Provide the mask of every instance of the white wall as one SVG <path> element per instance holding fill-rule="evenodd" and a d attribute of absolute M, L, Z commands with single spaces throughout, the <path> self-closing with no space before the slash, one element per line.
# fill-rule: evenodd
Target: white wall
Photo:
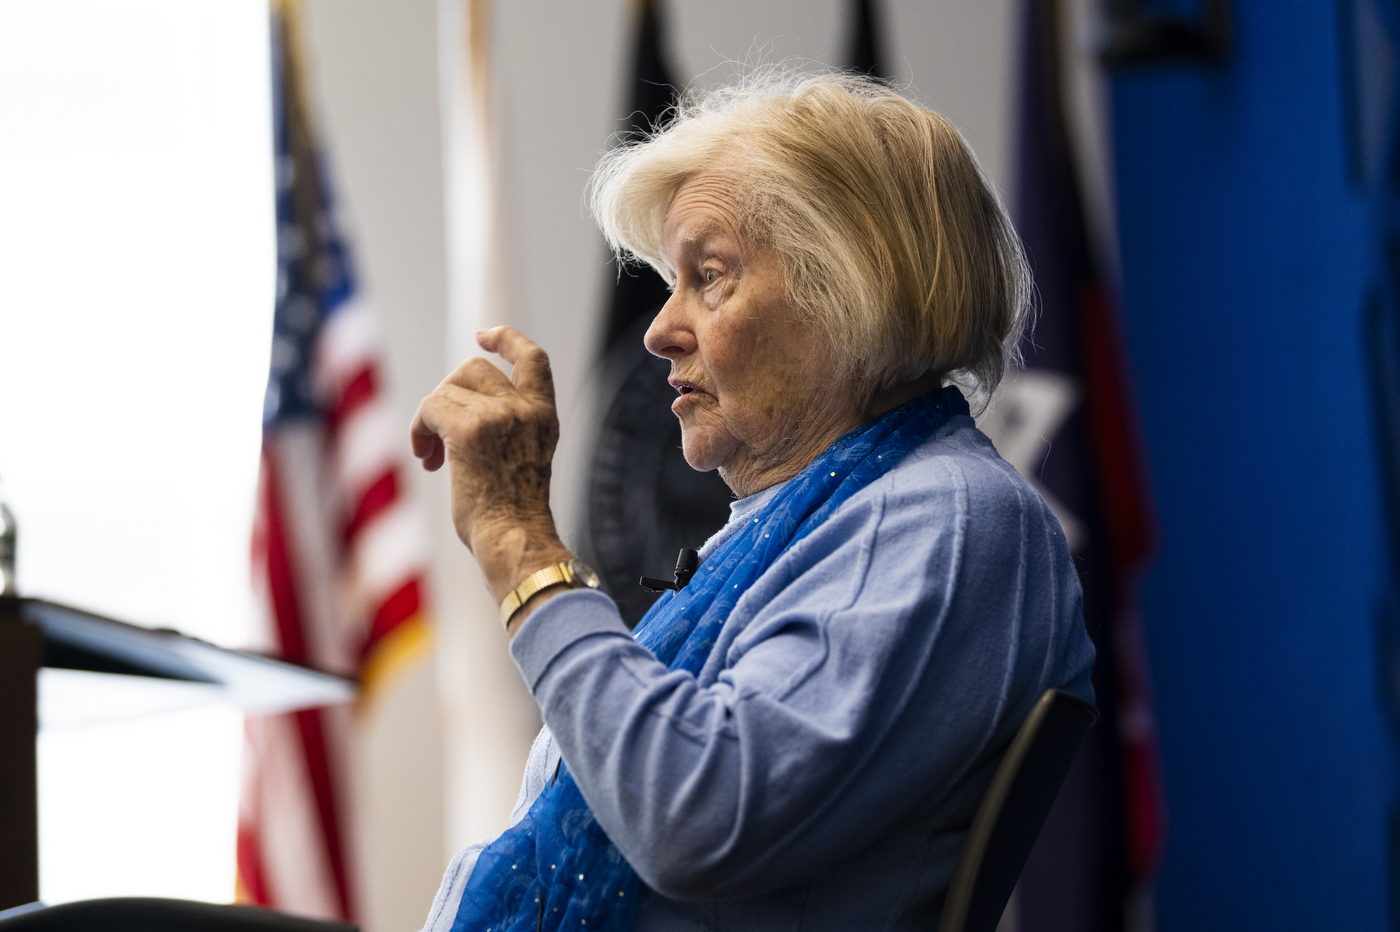
<path fill-rule="evenodd" d="M 306 27 L 321 132 L 365 294 L 379 311 L 385 331 L 389 390 L 395 414 L 404 427 L 404 452 L 407 457 L 407 427 L 418 398 L 432 389 L 441 376 L 447 295 L 441 141 L 439 128 L 436 0 L 306 0 Z M 358 719 L 353 750 L 359 782 L 353 789 L 359 847 L 363 926 L 367 931 L 417 929 L 424 919 L 443 866 L 443 766 L 441 716 L 433 663 L 429 660 L 407 673 Z M 463 561 L 437 519 L 431 525 L 435 546 L 434 580 L 452 579 L 452 565 Z M 446 511 L 442 486 L 416 481 L 413 488 L 420 505 L 435 518 Z M 438 622 L 449 629 L 458 622 L 451 601 L 430 586 Z"/>
<path fill-rule="evenodd" d="M 389 334 L 389 370 L 405 424 L 416 402 L 469 347 L 465 335 L 491 323 L 512 323 L 543 344 L 553 358 L 564 431 L 556 471 L 556 511 L 565 534 L 576 525 L 588 378 L 609 271 L 604 245 L 584 212 L 582 194 L 589 172 L 625 113 L 631 50 L 626 0 L 515 0 L 494 4 L 490 26 L 490 114 L 495 216 L 484 253 L 471 186 L 472 100 L 463 91 L 465 0 L 308 0 L 308 22 L 326 134 L 368 292 L 379 306 Z M 447 852 L 504 826 L 538 717 L 508 658 L 493 607 L 448 521 L 445 477 L 421 475 L 417 489 L 431 516 L 435 543 L 434 586 L 440 645 L 436 668 L 445 759 L 445 794 L 437 781 L 432 672 L 425 666 L 382 709 L 362 748 L 382 771 L 367 831 L 373 883 L 367 929 L 411 928 L 422 919 Z M 1008 139 L 1013 17 L 1011 0 L 893 0 L 885 8 L 890 66 L 916 97 L 949 116 L 963 131 L 994 180 L 1005 190 L 1010 164 Z M 718 81 L 733 72 L 729 62 L 796 59 L 842 64 L 846 5 L 840 0 L 673 0 L 668 6 L 674 69 L 681 80 Z"/>

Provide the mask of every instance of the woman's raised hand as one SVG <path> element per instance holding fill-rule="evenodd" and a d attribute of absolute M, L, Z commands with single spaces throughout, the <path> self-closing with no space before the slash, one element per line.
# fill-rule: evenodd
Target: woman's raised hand
<path fill-rule="evenodd" d="M 557 536 L 549 506 L 551 463 L 559 433 L 551 369 L 545 351 L 511 327 L 499 327 L 477 333 L 477 342 L 485 351 L 497 353 L 513 367 L 509 378 L 484 358 L 472 358 L 461 364 L 421 402 L 411 425 L 412 450 L 428 471 L 449 465 L 453 522 L 460 538 L 475 554 L 497 599 L 503 598 L 530 572 L 571 558 Z"/>

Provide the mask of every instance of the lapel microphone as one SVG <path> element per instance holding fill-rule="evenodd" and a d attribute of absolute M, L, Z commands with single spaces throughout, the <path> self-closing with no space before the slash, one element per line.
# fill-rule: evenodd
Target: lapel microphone
<path fill-rule="evenodd" d="M 685 587 L 698 568 L 699 563 L 697 550 L 683 548 L 679 552 L 674 572 L 674 582 L 645 576 L 640 578 L 639 583 L 644 589 L 653 592 L 661 592 L 669 590 L 679 591 Z"/>

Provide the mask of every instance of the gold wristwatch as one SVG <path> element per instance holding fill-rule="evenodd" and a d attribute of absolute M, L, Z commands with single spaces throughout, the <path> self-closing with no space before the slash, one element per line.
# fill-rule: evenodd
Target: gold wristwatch
<path fill-rule="evenodd" d="M 570 560 L 536 571 L 525 578 L 500 604 L 500 613 L 503 625 L 508 628 L 511 619 L 526 601 L 541 590 L 557 585 L 567 585 L 571 588 L 599 588 L 600 580 L 596 572 L 580 560 Z"/>

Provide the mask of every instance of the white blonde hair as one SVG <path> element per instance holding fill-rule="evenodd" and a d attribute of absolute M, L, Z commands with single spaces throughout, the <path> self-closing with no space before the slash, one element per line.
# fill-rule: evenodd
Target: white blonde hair
<path fill-rule="evenodd" d="M 1016 351 L 1030 303 L 1030 277 L 1019 240 L 1004 209 L 968 146 L 949 121 L 870 78 L 846 74 L 801 74 L 777 67 L 755 70 L 732 85 L 685 95 L 668 120 L 648 138 L 614 148 L 603 157 L 590 184 L 591 211 L 619 260 L 640 259 L 672 281 L 661 247 L 664 221 L 675 192 L 690 178 L 710 168 L 724 172 L 735 187 L 742 235 L 773 249 L 782 260 L 788 297 L 794 308 L 825 338 L 839 376 L 868 393 L 933 374 L 962 386 L 976 406 L 984 405 Z"/>

